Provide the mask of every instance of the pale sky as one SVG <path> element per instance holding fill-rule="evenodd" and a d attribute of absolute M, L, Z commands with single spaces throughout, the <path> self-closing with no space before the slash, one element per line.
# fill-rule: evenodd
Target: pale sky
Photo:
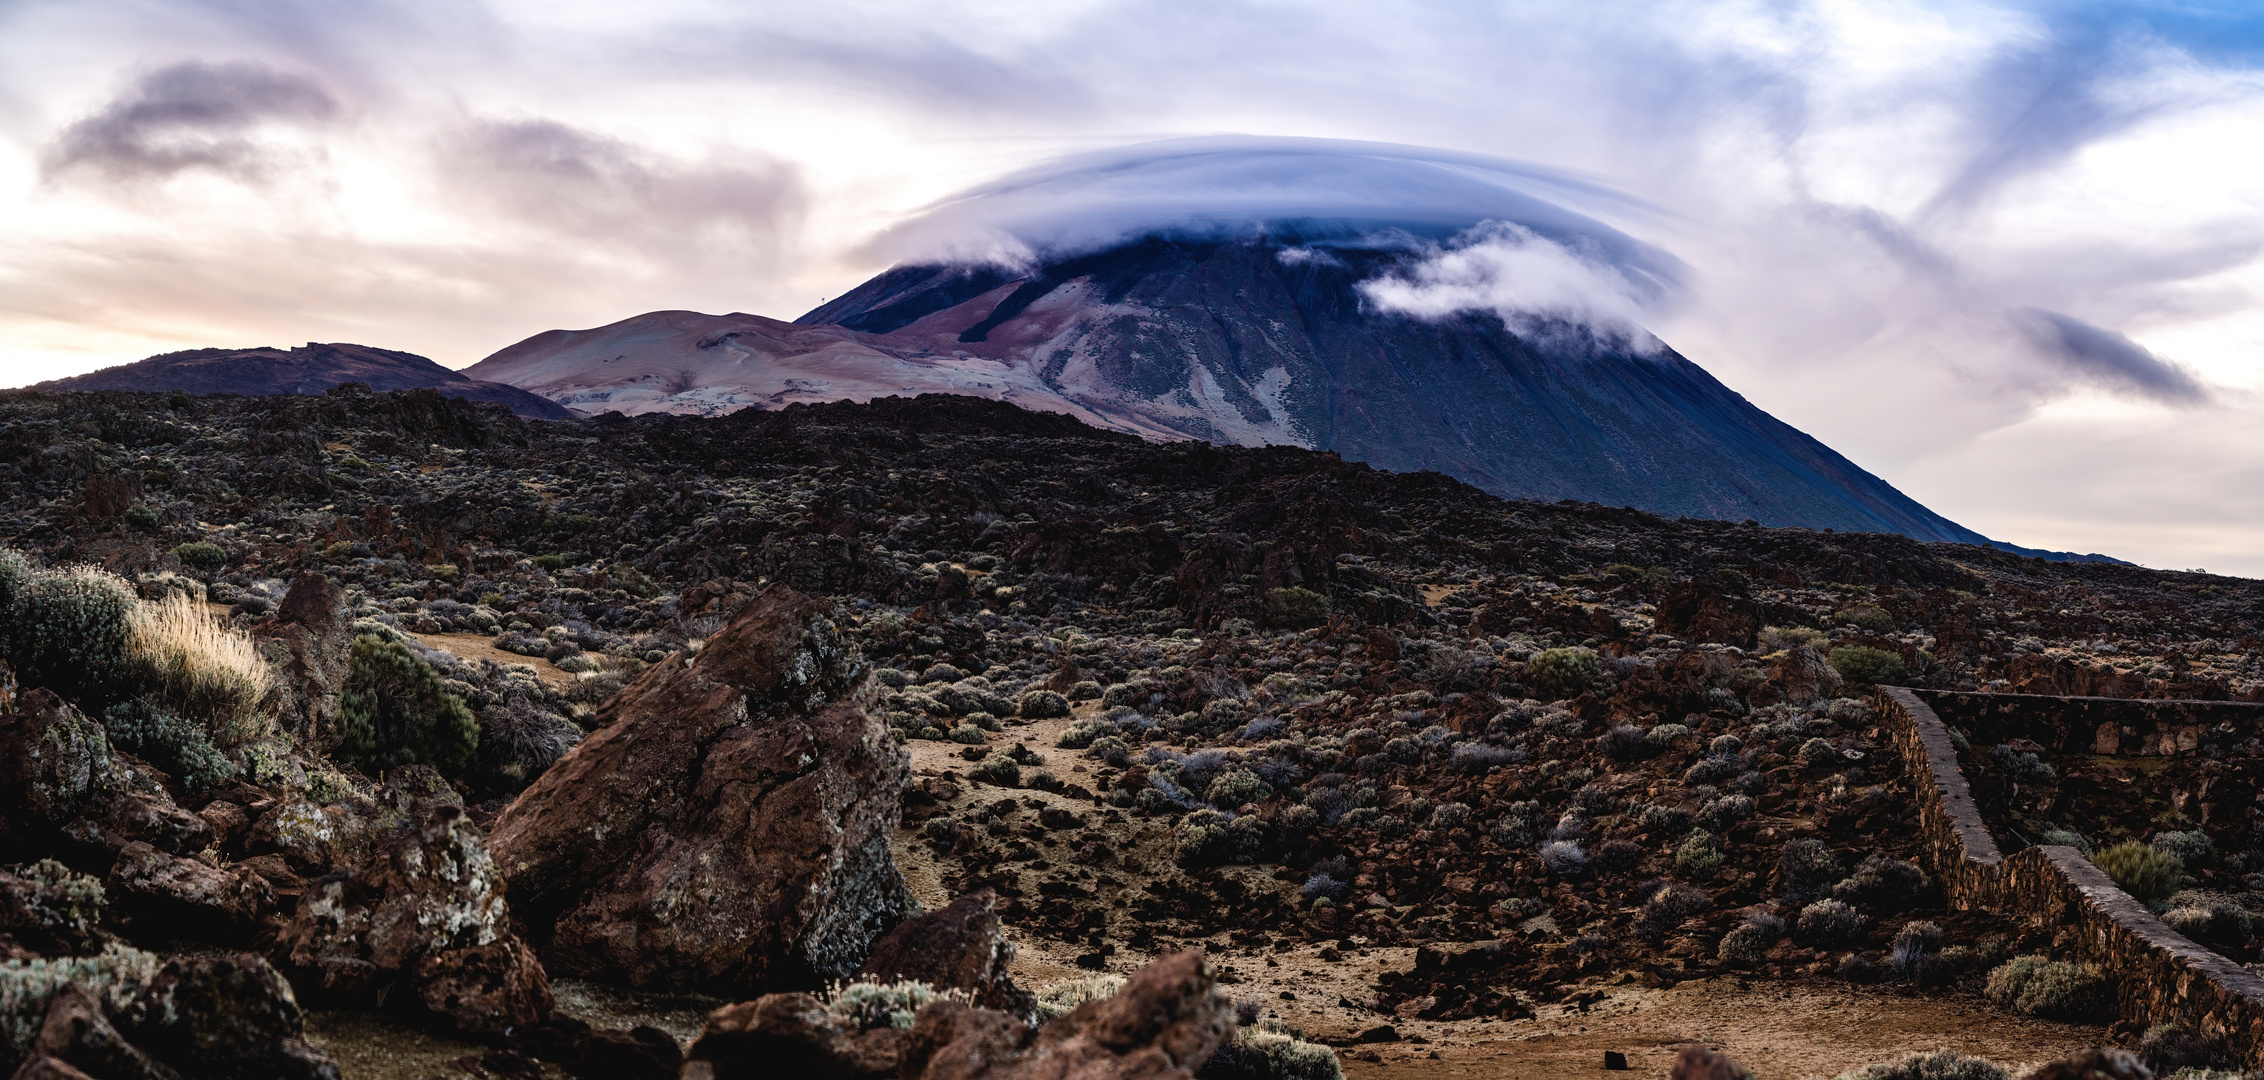
<path fill-rule="evenodd" d="M 1624 194 L 1579 207 L 1687 266 L 1679 292 L 1644 311 L 1647 328 L 1741 393 L 1961 524 L 2024 545 L 2104 552 L 2154 566 L 2264 575 L 2264 15 L 2234 3 L 1560 3 L 1389 5 L 1346 3 L 815 4 L 0 0 L 0 385 L 22 385 L 181 348 L 349 341 L 417 352 L 458 368 L 542 329 L 590 327 L 661 307 L 793 317 L 886 266 L 892 237 L 939 199 L 1054 159 L 1159 139 L 1222 134 L 1370 140 L 1512 159 Z"/>

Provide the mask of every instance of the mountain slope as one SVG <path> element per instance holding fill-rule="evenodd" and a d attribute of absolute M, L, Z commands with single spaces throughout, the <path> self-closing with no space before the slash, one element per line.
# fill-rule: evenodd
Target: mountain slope
<path fill-rule="evenodd" d="M 1296 442 L 1394 470 L 1435 469 L 1505 497 L 1594 501 L 1676 515 L 1862 531 L 1890 531 L 1930 540 L 1984 543 L 1985 538 L 1935 514 L 1817 441 L 1765 413 L 1671 350 L 1641 356 L 1569 325 L 1543 336 L 1515 334 L 1491 313 L 1422 321 L 1364 305 L 1355 285 L 1404 264 L 1405 252 L 1241 241 L 1186 243 L 1153 238 L 1014 275 L 941 266 L 898 268 L 798 320 L 847 325 L 903 346 L 949 349 L 1030 370 L 1067 398 L 1215 442 Z"/>
<path fill-rule="evenodd" d="M 548 399 L 507 384 L 475 380 L 416 354 L 345 343 L 311 343 L 298 348 L 199 349 L 168 353 L 82 375 L 40 383 L 32 389 L 48 391 L 184 391 L 195 394 L 224 393 L 252 396 L 278 394 L 319 394 L 346 382 L 364 383 L 377 392 L 430 387 L 446 396 L 505 405 L 518 415 L 539 419 L 567 419 L 574 414 Z"/>

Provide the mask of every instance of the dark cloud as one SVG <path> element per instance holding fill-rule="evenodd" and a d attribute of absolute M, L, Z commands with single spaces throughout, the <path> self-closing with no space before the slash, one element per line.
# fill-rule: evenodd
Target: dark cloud
<path fill-rule="evenodd" d="M 2028 308 L 2015 313 L 2016 322 L 2030 342 L 2049 358 L 2057 362 L 2075 380 L 2130 392 L 2169 404 L 2192 405 L 2207 402 L 2210 393 L 2193 372 L 2157 356 L 2122 333 L 2099 327 L 2060 313 L 2038 308 Z"/>
<path fill-rule="evenodd" d="M 445 141 L 442 165 L 456 191 L 506 211 L 520 220 L 587 239 L 694 255 L 697 249 L 774 243 L 804 214 L 809 196 L 798 169 L 788 164 L 764 159 L 695 163 L 677 161 L 633 144 L 546 119 L 475 122 Z"/>
<path fill-rule="evenodd" d="M 250 62 L 211 64 L 190 60 L 161 68 L 138 79 L 132 89 L 98 112 L 67 127 L 49 150 L 44 167 L 49 178 L 82 171 L 115 180 L 160 179 L 191 169 L 207 169 L 245 180 L 261 180 L 280 163 L 273 149 L 255 136 L 264 124 L 321 125 L 337 118 L 341 106 L 327 91 L 309 79 Z"/>

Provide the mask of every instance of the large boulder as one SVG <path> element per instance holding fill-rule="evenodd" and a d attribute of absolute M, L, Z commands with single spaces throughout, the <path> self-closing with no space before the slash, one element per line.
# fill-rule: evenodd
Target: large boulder
<path fill-rule="evenodd" d="M 540 939 L 551 970 L 637 985 L 727 992 L 814 987 L 852 975 L 879 936 L 917 910 L 889 851 L 909 767 L 906 754 L 857 700 L 864 683 L 861 664 L 833 621 L 831 607 L 776 584 L 745 605 L 697 651 L 654 664 L 600 709 L 600 728 L 558 761 L 494 819 L 490 842 L 519 912 Z"/>
<path fill-rule="evenodd" d="M 123 846 L 105 884 L 115 920 L 135 939 L 192 939 L 247 945 L 258 935 L 276 902 L 272 887 L 256 874 L 222 869 L 201 860 L 160 851 L 148 843 L 136 841 Z"/>
<path fill-rule="evenodd" d="M 198 850 L 212 842 L 212 829 L 202 818 L 174 804 L 154 769 L 113 752 L 101 725 L 42 688 L 19 695 L 16 712 L 0 717 L 0 863 L 54 856 L 82 871 L 101 874 L 109 868 L 118 849 L 137 840 L 174 855 Z"/>
<path fill-rule="evenodd" d="M 961 897 L 942 909 L 906 920 L 875 944 L 870 956 L 855 975 L 855 981 L 887 984 L 913 980 L 940 990 L 963 990 L 974 1004 L 1028 1018 L 1034 1012 L 1035 998 L 1015 986 L 1008 974 L 1016 950 L 1005 938 L 997 910 L 997 895 L 994 889 L 984 888 Z"/>
<path fill-rule="evenodd" d="M 254 628 L 253 635 L 262 655 L 278 674 L 268 703 L 282 726 L 303 745 L 328 749 L 341 736 L 337 712 L 348 670 L 352 633 L 352 617 L 344 590 L 321 573 L 306 570 L 296 578 L 269 619 Z"/>
<path fill-rule="evenodd" d="M 503 881 L 476 826 L 458 805 L 442 803 L 411 806 L 416 817 L 359 864 L 309 883 L 294 914 L 277 936 L 275 952 L 304 994 L 315 1001 L 372 1008 L 391 993 L 413 994 L 427 1012 L 466 1033 L 493 1034 L 546 1019 L 554 1005 L 546 974 L 528 946 L 510 928 Z"/>
<path fill-rule="evenodd" d="M 114 1021 L 134 1045 L 187 1074 L 200 1077 L 282 1080 L 337 1080 L 340 1074 L 334 1061 L 302 1041 L 303 1015 L 289 985 L 273 967 L 254 953 L 226 957 L 175 957 L 159 972 L 142 998 Z"/>
<path fill-rule="evenodd" d="M 775 994 L 716 1010 L 686 1056 L 684 1080 L 752 1080 L 791 1076 L 831 1077 L 843 1080 L 1071 1080 L 1187 1080 L 1231 1038 L 1237 1024 L 1234 1012 L 1199 950 L 1160 958 L 1137 973 L 1112 997 L 1087 1003 L 1033 1031 L 1020 1017 L 955 1000 L 935 999 L 920 1008 L 907 1031 L 880 1022 L 868 1027 L 802 993 Z"/>

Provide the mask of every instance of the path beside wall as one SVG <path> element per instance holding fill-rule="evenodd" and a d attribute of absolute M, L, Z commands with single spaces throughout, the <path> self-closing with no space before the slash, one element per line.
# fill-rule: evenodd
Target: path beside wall
<path fill-rule="evenodd" d="M 2114 976 L 2122 1017 L 2148 1025 L 2168 1023 L 2222 1037 L 2229 1050 L 2253 1066 L 2264 1066 L 2264 980 L 2168 928 L 2072 847 L 2040 845 L 2003 857 L 1987 829 L 1960 768 L 1947 728 L 1931 706 L 1908 689 L 1886 686 L 1878 695 L 1883 722 L 1911 770 L 1929 869 L 1941 878 L 1953 908 L 1999 912 L 2039 925 L 2071 928 L 2077 955 Z M 2179 739 L 2163 743 L 2161 731 L 2231 728 L 2230 717 L 2209 716 L 2203 726 L 2190 710 L 2157 709 L 2137 715 L 2162 717 L 2160 729 L 2147 725 L 2151 740 L 2139 737 L 2139 725 L 2126 722 L 2131 706 L 2217 706 L 2221 703 L 2120 702 L 2122 713 L 2099 707 L 2054 715 L 2050 702 L 2109 700 L 2037 698 L 2032 702 L 1966 702 L 1978 712 L 2021 727 L 2020 737 L 2036 739 L 2035 732 L 2112 725 L 2118 750 L 2098 751 L 2085 744 L 2067 752 L 2121 752 L 2123 729 L 2130 728 L 2133 745 L 2175 753 Z M 2001 700 L 2014 695 L 1963 695 Z M 2261 715 L 2248 705 L 2242 718 Z"/>

